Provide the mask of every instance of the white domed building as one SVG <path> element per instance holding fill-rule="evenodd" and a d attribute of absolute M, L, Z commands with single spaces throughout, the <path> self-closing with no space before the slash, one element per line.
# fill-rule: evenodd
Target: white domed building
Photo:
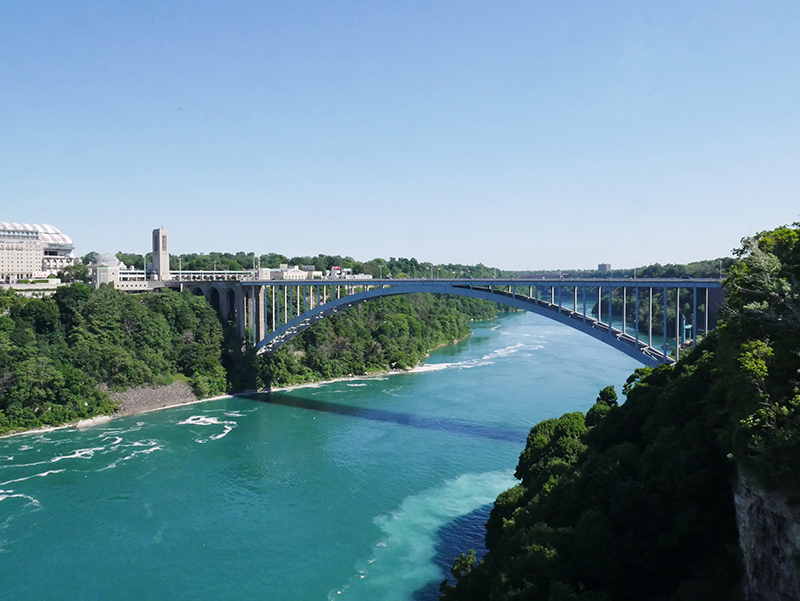
<path fill-rule="evenodd" d="M 36 224 L 0 222 L 0 280 L 7 281 L 45 277 L 75 263 L 73 242 L 69 237 L 53 226 Z"/>
<path fill-rule="evenodd" d="M 101 284 L 116 284 L 120 278 L 120 269 L 126 269 L 125 264 L 120 261 L 113 253 L 104 253 L 98 255 L 95 259 L 91 267 L 92 275 L 92 284 L 95 289 Z"/>

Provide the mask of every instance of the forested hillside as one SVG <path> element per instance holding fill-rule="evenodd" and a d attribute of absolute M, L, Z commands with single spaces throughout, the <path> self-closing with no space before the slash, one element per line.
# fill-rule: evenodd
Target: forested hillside
<path fill-rule="evenodd" d="M 392 369 L 410 369 L 431 350 L 469 334 L 467 320 L 494 318 L 494 304 L 467 299 L 445 299 L 429 295 L 375 300 L 322 321 L 273 355 L 257 356 L 237 334 L 233 324 L 222 323 L 203 297 L 173 292 L 129 295 L 104 285 L 95 291 L 83 283 L 59 288 L 54 296 L 30 300 L 6 291 L 0 294 L 0 433 L 68 422 L 114 411 L 114 404 L 107 391 L 147 385 L 162 385 L 185 379 L 199 397 Z"/>
<path fill-rule="evenodd" d="M 588 414 L 575 413 L 537 424 L 531 431 L 515 472 L 521 483 L 498 497 L 486 528 L 487 556 L 479 564 L 467 553 L 454 563 L 455 586 L 442 583 L 444 601 L 533 599 L 552 600 L 727 600 L 740 598 L 742 568 L 732 491 L 737 469 L 756 478 L 768 490 L 777 490 L 796 503 L 800 492 L 800 223 L 748 238 L 739 252 L 743 260 L 730 268 L 723 325 L 676 366 L 637 370 L 627 381 L 625 404 L 618 407 L 614 395 L 605 390 Z"/>
<path fill-rule="evenodd" d="M 408 369 L 417 364 L 434 348 L 452 343 L 470 334 L 467 320 L 490 319 L 496 316 L 494 304 L 474 299 L 455 297 L 446 298 L 428 294 L 416 294 L 406 296 L 388 297 L 362 304 L 320 322 L 289 342 L 273 354 L 261 356 L 257 362 L 262 384 L 278 386 L 362 374 L 389 369 Z"/>
<path fill-rule="evenodd" d="M 59 288 L 54 296 L 29 300 L 5 291 L 0 298 L 0 432 L 57 424 L 113 411 L 114 405 L 106 391 L 133 386 L 167 384 L 177 378 L 187 379 L 200 395 L 223 393 L 226 388 L 225 372 L 220 364 L 223 335 L 222 327 L 213 310 L 203 298 L 169 292 L 157 295 L 130 296 L 105 286 L 96 291 L 83 284 Z"/>

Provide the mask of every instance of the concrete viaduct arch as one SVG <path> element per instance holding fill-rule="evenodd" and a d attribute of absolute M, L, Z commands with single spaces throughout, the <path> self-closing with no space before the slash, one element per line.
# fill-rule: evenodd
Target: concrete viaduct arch
<path fill-rule="evenodd" d="M 206 282 L 196 282 L 189 284 L 184 284 L 184 288 L 199 296 L 204 296 L 209 303 L 218 313 L 223 320 L 233 320 L 237 326 L 237 331 L 243 336 L 245 332 L 247 324 L 246 320 L 245 307 L 247 303 L 246 295 L 251 293 L 250 289 L 245 289 L 239 281 L 210 281 Z"/>

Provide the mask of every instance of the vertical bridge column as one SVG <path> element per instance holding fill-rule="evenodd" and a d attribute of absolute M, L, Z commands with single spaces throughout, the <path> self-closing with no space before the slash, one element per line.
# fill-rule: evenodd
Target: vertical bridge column
<path fill-rule="evenodd" d="M 256 338 L 258 342 L 267 336 L 266 328 L 266 320 L 265 316 L 266 306 L 266 293 L 265 286 L 260 285 L 257 287 L 256 300 Z"/>

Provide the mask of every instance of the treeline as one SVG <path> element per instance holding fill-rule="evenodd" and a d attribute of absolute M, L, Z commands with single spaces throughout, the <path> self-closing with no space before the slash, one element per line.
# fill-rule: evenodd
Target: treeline
<path fill-rule="evenodd" d="M 135 386 L 168 384 L 178 378 L 188 381 L 199 396 L 207 396 L 226 392 L 226 374 L 221 363 L 224 342 L 223 327 L 205 299 L 173 292 L 131 296 L 104 285 L 96 291 L 81 283 L 59 288 L 51 297 L 27 299 L 5 290 L 0 297 L 0 433 L 62 423 L 113 411 L 114 404 L 107 392 Z"/>
<path fill-rule="evenodd" d="M 265 268 L 278 268 L 281 264 L 313 266 L 315 270 L 325 272 L 335 266 L 352 269 L 356 273 L 364 273 L 374 277 L 413 278 L 447 278 L 464 277 L 487 278 L 497 276 L 502 277 L 510 273 L 480 264 L 475 265 L 453 264 L 434 264 L 430 262 L 421 262 L 414 258 L 390 258 L 388 261 L 382 258 L 376 258 L 369 261 L 360 261 L 348 256 L 320 254 L 316 256 L 294 256 L 290 257 L 274 252 L 260 255 L 241 251 L 236 253 L 213 252 L 207 253 L 189 253 L 170 256 L 170 269 L 174 271 L 182 270 L 189 271 L 193 270 L 204 271 L 218 270 L 236 271 L 249 270 L 259 266 Z M 119 252 L 115 256 L 127 266 L 137 269 L 144 269 L 145 265 L 152 261 L 152 253 L 142 254 Z M 88 266 L 99 256 L 97 252 L 92 251 L 83 256 L 79 265 Z M 77 268 L 64 271 L 70 276 L 88 274 L 88 270 Z M 78 276 L 71 279 L 79 280 Z"/>
<path fill-rule="evenodd" d="M 542 599 L 546 601 L 585 600 L 728 600 L 741 598 L 742 563 L 738 547 L 732 487 L 738 469 L 754 477 L 769 490 L 779 490 L 790 499 L 800 498 L 800 304 L 800 223 L 746 239 L 739 253 L 743 260 L 730 268 L 723 324 L 675 367 L 640 368 L 627 380 L 625 404 L 618 407 L 614 391 L 606 388 L 588 414 L 571 413 L 533 427 L 515 472 L 521 483 L 498 497 L 486 526 L 487 555 L 479 564 L 471 553 L 462 555 L 453 566 L 456 584 L 442 583 L 443 601 Z"/>
<path fill-rule="evenodd" d="M 582 270 L 518 271 L 505 272 L 512 276 L 521 277 L 555 277 L 562 276 L 566 278 L 680 278 L 688 277 L 693 278 L 722 278 L 737 261 L 734 257 L 724 257 L 718 259 L 698 261 L 685 264 L 671 264 L 661 265 L 660 263 L 639 267 L 620 269 L 613 269 L 609 271 L 589 270 Z"/>
<path fill-rule="evenodd" d="M 482 278 L 536 277 L 593 278 L 722 278 L 736 262 L 735 258 L 729 257 L 693 262 L 686 264 L 654 264 L 637 268 L 616 269 L 606 272 L 591 270 L 508 271 L 480 264 L 474 265 L 420 261 L 415 258 L 377 258 L 367 261 L 361 261 L 348 256 L 319 254 L 315 256 L 288 256 L 274 252 L 258 255 L 252 252 L 240 251 L 236 253 L 217 252 L 170 255 L 170 270 L 218 270 L 239 271 L 252 269 L 258 266 L 266 268 L 278 268 L 281 264 L 314 266 L 315 270 L 324 272 L 336 266 L 378 277 L 411 278 L 461 278 L 465 277 Z M 119 251 L 115 256 L 126 265 L 138 269 L 144 269 L 147 263 L 152 262 L 152 253 L 138 254 Z M 92 250 L 82 257 L 80 264 L 86 266 L 91 264 L 99 254 Z M 78 268 L 77 273 L 83 275 L 89 272 Z"/>

